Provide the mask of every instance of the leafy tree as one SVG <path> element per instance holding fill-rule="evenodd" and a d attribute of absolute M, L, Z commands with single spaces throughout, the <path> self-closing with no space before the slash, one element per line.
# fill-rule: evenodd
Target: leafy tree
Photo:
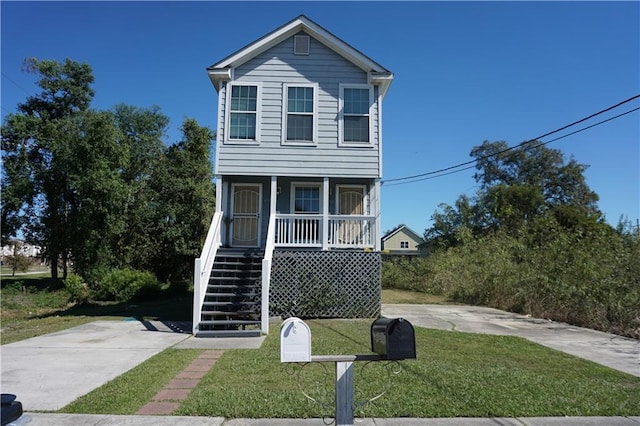
<path fill-rule="evenodd" d="M 2 221 L 9 225 L 9 232 L 15 233 L 24 223 L 24 218 L 29 217 L 30 226 L 26 230 L 27 238 L 43 246 L 51 262 L 52 277 L 57 279 L 57 266 L 59 257 L 63 259 L 65 278 L 67 273 L 66 266 L 70 251 L 73 230 L 70 225 L 70 202 L 69 157 L 73 148 L 74 123 L 77 116 L 87 110 L 94 93 L 90 86 L 94 79 L 89 65 L 75 62 L 68 59 L 61 63 L 54 61 L 31 58 L 25 61 L 25 69 L 39 76 L 38 84 L 43 91 L 39 94 L 28 98 L 26 102 L 18 105 L 19 114 L 10 115 L 2 128 L 2 140 L 3 162 L 6 169 L 6 187 L 10 197 L 7 204 L 3 203 Z M 15 201 L 19 196 L 23 202 Z"/>
<path fill-rule="evenodd" d="M 126 198 L 121 214 L 126 227 L 116 244 L 122 266 L 152 270 L 157 240 L 155 231 L 158 218 L 157 207 L 161 202 L 157 188 L 153 183 L 154 175 L 163 174 L 158 170 L 167 164 L 163 160 L 165 146 L 162 140 L 169 122 L 168 117 L 161 113 L 159 107 L 141 108 L 119 104 L 112 110 L 121 138 L 120 143 L 127 159 L 121 171 L 122 178 L 126 187 Z"/>
<path fill-rule="evenodd" d="M 602 215 L 597 207 L 598 195 L 588 187 L 584 176 L 585 166 L 578 163 L 572 158 L 567 164 L 561 151 L 549 148 L 535 141 L 528 142 L 510 150 L 505 142 L 486 142 L 471 149 L 471 156 L 476 158 L 476 172 L 474 177 L 480 188 L 472 199 L 465 195 L 460 196 L 453 207 L 443 203 L 433 216 L 434 225 L 425 231 L 425 238 L 438 247 L 444 248 L 457 245 L 461 242 L 460 231 L 466 229 L 476 236 L 481 236 L 498 229 L 503 229 L 515 235 L 534 219 L 549 214 L 553 215 L 564 226 L 581 226 L 599 221 Z"/>
<path fill-rule="evenodd" d="M 156 206 L 159 218 L 157 232 L 158 242 L 154 262 L 156 274 L 161 281 L 192 277 L 193 259 L 199 255 L 215 208 L 215 193 L 210 156 L 210 148 L 214 135 L 208 128 L 199 126 L 195 120 L 187 119 L 182 126 L 183 140 L 167 148 L 164 157 L 165 166 L 158 169 L 152 180 L 161 201 Z"/>

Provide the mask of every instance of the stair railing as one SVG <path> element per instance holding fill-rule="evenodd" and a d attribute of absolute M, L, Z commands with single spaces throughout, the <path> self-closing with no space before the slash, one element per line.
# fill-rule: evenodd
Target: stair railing
<path fill-rule="evenodd" d="M 202 251 L 201 256 L 195 260 L 194 271 L 194 296 L 192 333 L 195 335 L 199 329 L 199 325 L 201 317 L 202 308 L 205 298 L 208 285 L 217 251 L 221 244 L 221 227 L 223 212 L 216 212 L 212 219 Z"/>
<path fill-rule="evenodd" d="M 264 334 L 268 334 L 269 330 L 269 301 L 270 279 L 272 259 L 273 253 L 275 246 L 276 216 L 273 214 L 270 215 L 264 257 L 262 261 L 262 276 L 261 280 L 262 286 L 261 292 L 262 296 L 261 301 L 261 332 Z"/>

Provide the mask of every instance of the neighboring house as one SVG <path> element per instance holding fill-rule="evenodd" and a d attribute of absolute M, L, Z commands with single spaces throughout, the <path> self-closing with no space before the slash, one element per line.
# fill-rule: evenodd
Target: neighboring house
<path fill-rule="evenodd" d="M 418 246 L 424 242 L 424 239 L 418 234 L 405 225 L 401 224 L 385 234 L 382 238 L 382 248 L 384 254 L 395 255 L 417 255 L 419 251 Z"/>
<path fill-rule="evenodd" d="M 202 256 L 196 262 L 193 333 L 197 335 L 228 335 L 250 330 L 267 333 L 269 314 L 300 314 L 305 306 L 314 305 L 328 316 L 376 315 L 379 311 L 380 263 L 380 190 L 382 150 L 382 101 L 394 77 L 390 71 L 304 16 L 300 16 L 206 69 L 218 95 L 217 140 L 215 162 L 216 190 L 216 211 Z"/>
<path fill-rule="evenodd" d="M 12 256 L 16 254 L 29 257 L 38 257 L 41 253 L 41 248 L 38 246 L 26 243 L 20 240 L 16 240 L 14 241 L 10 241 L 10 244 L 0 247 L 0 255 L 3 257 L 8 256 Z"/>

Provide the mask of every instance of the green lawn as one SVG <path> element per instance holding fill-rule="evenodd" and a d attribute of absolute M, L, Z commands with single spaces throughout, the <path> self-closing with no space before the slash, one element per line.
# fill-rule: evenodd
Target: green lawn
<path fill-rule="evenodd" d="M 1 344 L 5 344 L 45 334 L 59 331 L 96 320 L 112 320 L 133 317 L 144 319 L 184 320 L 191 321 L 192 293 L 170 294 L 158 300 L 140 303 L 96 303 L 85 305 L 75 305 L 68 303 L 69 296 L 61 284 L 45 276 L 23 276 L 19 277 L 3 277 L 0 295 L 2 324 L 0 335 Z"/>
<path fill-rule="evenodd" d="M 360 410 L 357 415 L 379 417 L 591 416 L 640 415 L 640 379 L 515 337 L 481 335 L 416 328 L 418 359 L 402 361 L 400 373 L 391 377 L 391 388 L 384 396 Z M 281 364 L 279 360 L 279 334 L 276 327 L 259 350 L 228 350 L 182 404 L 175 415 L 221 416 L 232 418 L 307 418 L 333 415 L 333 364 L 308 364 L 300 376 L 305 390 L 314 397 L 327 403 L 325 408 L 306 400 L 297 387 L 297 379 L 301 364 Z M 64 412 L 107 413 L 118 407 L 117 412 L 133 414 L 149 400 L 176 371 L 197 355 L 193 351 L 171 350 L 161 354 L 64 408 Z M 313 355 L 369 353 L 369 320 L 308 320 L 312 332 Z M 355 382 L 357 401 L 371 398 L 385 386 L 387 374 L 382 363 L 356 363 Z M 161 371 L 172 372 L 152 379 L 147 377 Z M 140 388 L 149 389 L 143 393 L 122 390 Z"/>

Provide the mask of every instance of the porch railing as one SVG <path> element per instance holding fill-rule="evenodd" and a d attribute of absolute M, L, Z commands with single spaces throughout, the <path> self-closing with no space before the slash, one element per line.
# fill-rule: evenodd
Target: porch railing
<path fill-rule="evenodd" d="M 269 221 L 267 236 L 265 247 L 264 257 L 262 261 L 262 271 L 261 280 L 262 284 L 261 289 L 262 293 L 261 302 L 261 332 L 264 334 L 268 334 L 269 330 L 269 302 L 270 280 L 271 267 L 274 248 L 275 248 L 276 224 L 276 216 L 271 214 Z"/>
<path fill-rule="evenodd" d="M 374 235 L 375 225 L 375 216 L 369 216 L 337 215 L 333 215 L 329 217 L 329 246 L 339 248 L 348 248 L 352 247 L 359 248 L 371 248 L 375 246 Z"/>
<path fill-rule="evenodd" d="M 223 212 L 216 212 L 213 217 L 202 251 L 201 256 L 195 260 L 194 271 L 194 299 L 192 332 L 195 336 L 198 330 L 201 317 L 201 312 L 205 297 L 207 288 L 217 251 L 221 244 L 221 227 Z"/>
<path fill-rule="evenodd" d="M 323 245 L 322 239 L 324 222 L 322 215 L 310 214 L 277 214 L 275 221 L 275 247 L 317 247 L 340 248 L 375 248 L 375 216 L 361 215 L 329 215 L 327 223 L 328 228 L 326 245 Z"/>

